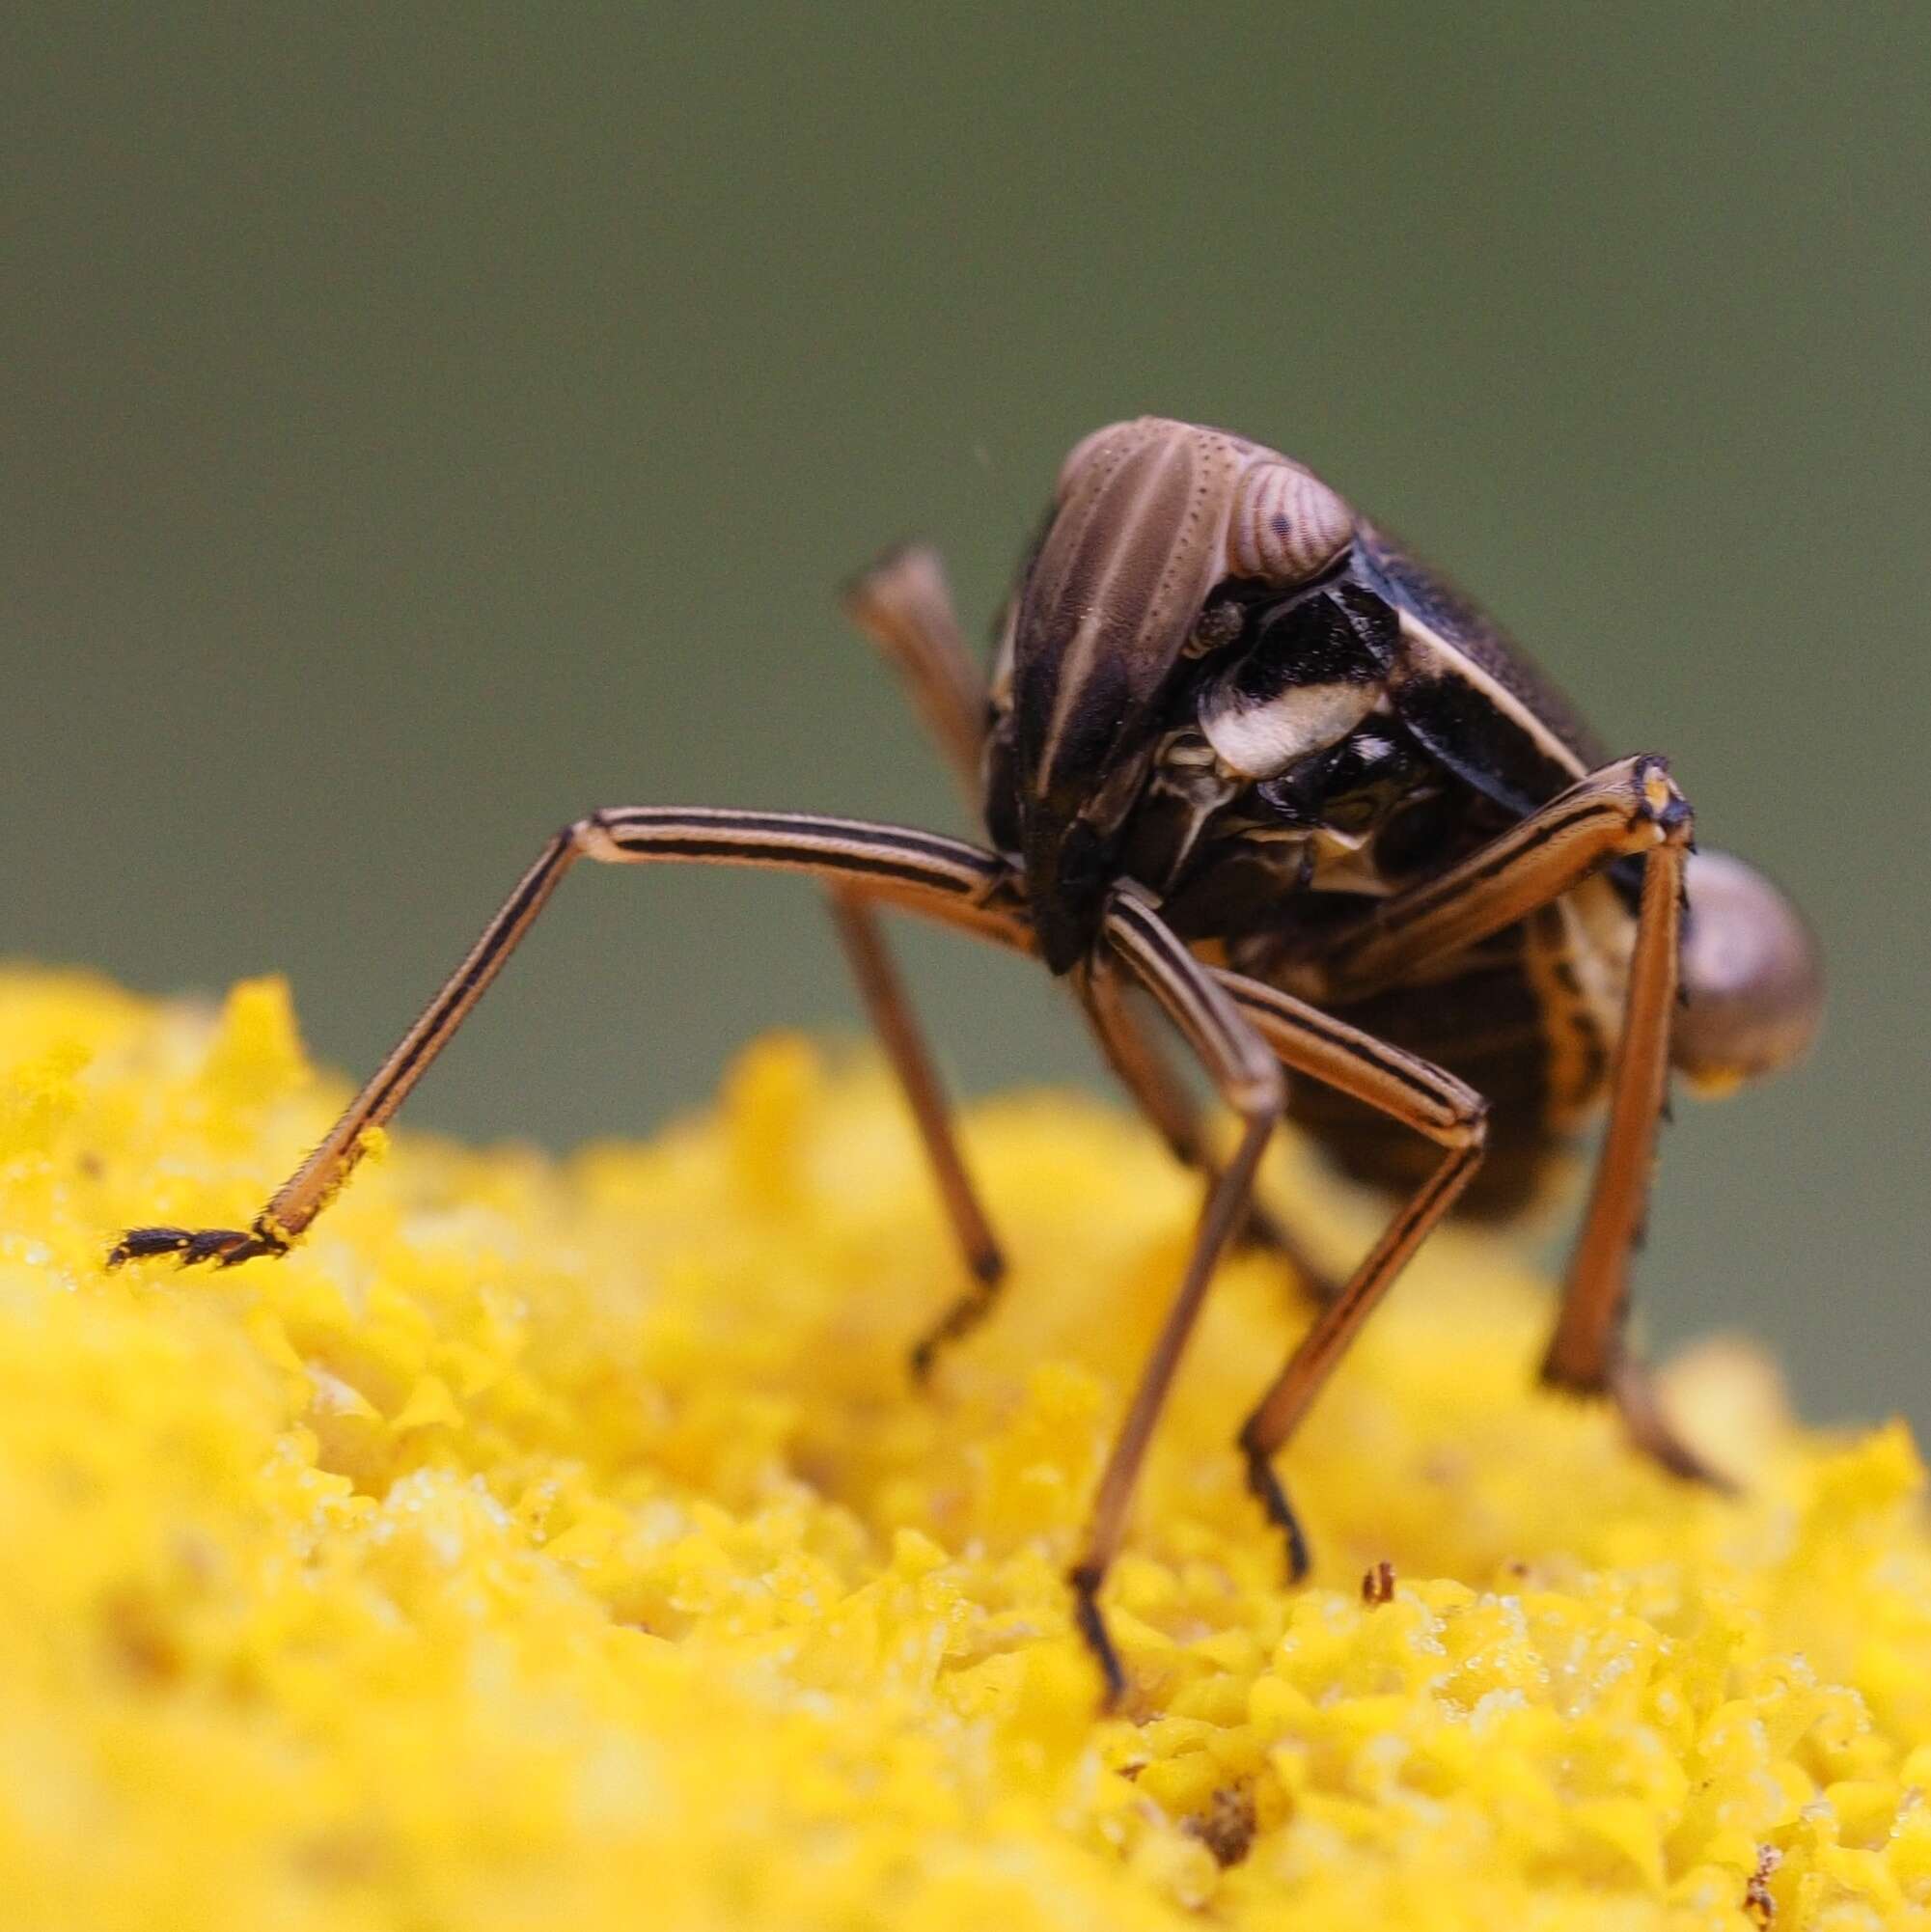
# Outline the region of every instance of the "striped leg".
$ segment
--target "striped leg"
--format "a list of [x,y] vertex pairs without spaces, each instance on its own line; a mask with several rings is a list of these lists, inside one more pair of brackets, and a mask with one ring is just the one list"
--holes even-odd
[[502,968],[571,866],[582,857],[607,863],[666,862],[731,865],[810,873],[1023,950],[1028,941],[1025,916],[1002,860],[961,842],[905,829],[807,814],[750,813],[716,809],[643,807],[596,811],[553,836],[443,987],[316,1149],[245,1230],[146,1228],[130,1229],[109,1254],[109,1264],[162,1254],[226,1265],[286,1251],[337,1194],[367,1149],[370,1133],[392,1118]]
[[1394,1217],[1356,1271],[1319,1314],[1239,1432],[1252,1490],[1286,1540],[1290,1580],[1299,1580],[1310,1563],[1306,1539],[1272,1464],[1348,1346],[1414,1253],[1450,1208],[1483,1158],[1487,1105],[1473,1090],[1441,1069],[1272,988],[1228,975],[1223,980],[1244,1013],[1284,1063],[1392,1116],[1445,1149],[1438,1165]]
[[1545,1382],[1580,1393],[1607,1394],[1616,1403],[1634,1445],[1675,1474],[1728,1486],[1668,1424],[1643,1367],[1623,1341],[1630,1262],[1641,1237],[1657,1137],[1667,1099],[1670,1024],[1677,994],[1683,876],[1693,831],[1693,812],[1658,757],[1645,755],[1605,766],[1435,880],[1391,898],[1315,956],[1289,969],[1285,981],[1314,997],[1354,997],[1483,939],[1540,908],[1619,857],[1643,855],[1643,886],[1625,996],[1623,1027],[1612,1076],[1610,1117],[1581,1233],[1570,1262],[1563,1302],[1543,1369]]
[[1136,1479],[1220,1256],[1248,1212],[1256,1167],[1284,1103],[1284,1087],[1277,1062],[1224,990],[1217,977],[1194,958],[1136,887],[1116,889],[1104,921],[1104,940],[1166,1010],[1243,1125],[1234,1156],[1210,1182],[1186,1271],[1149,1356],[1100,1480],[1082,1556],[1069,1574],[1079,1626],[1102,1669],[1109,1704],[1123,1691],[1125,1677],[1096,1601],[1104,1577],[1119,1546]]
[[[1103,955],[1094,960],[1082,987],[1082,1007],[1108,1065],[1179,1162],[1200,1172],[1211,1183],[1221,1172],[1205,1136],[1199,1112],[1137,1013],[1131,1008],[1117,961]],[[1235,1237],[1272,1252],[1287,1262],[1308,1301],[1319,1307],[1332,1301],[1338,1287],[1256,1197]]]
[[1316,1001],[1358,998],[1476,944],[1538,910],[1618,858],[1644,853],[1667,843],[1688,845],[1693,814],[1661,758],[1649,755],[1626,759],[1601,768],[1451,868],[1425,882],[1380,901],[1371,912],[1284,964],[1279,980],[1298,995]]

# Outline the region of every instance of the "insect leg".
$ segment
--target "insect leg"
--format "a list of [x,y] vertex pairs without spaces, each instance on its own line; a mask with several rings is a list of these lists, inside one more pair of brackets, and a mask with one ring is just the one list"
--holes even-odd
[[284,1254],[336,1195],[367,1149],[370,1133],[394,1115],[508,960],[570,867],[581,857],[608,863],[666,862],[731,865],[803,872],[836,884],[860,884],[874,897],[1024,951],[1029,927],[1003,860],[962,842],[911,830],[815,815],[694,808],[645,807],[599,810],[565,828],[549,841],[445,984],[314,1151],[272,1198],[248,1229],[135,1228],[109,1254],[109,1263],[160,1254],[230,1265],[262,1255]]
[[915,1379],[926,1380],[938,1350],[965,1336],[990,1314],[1006,1273],[1006,1260],[956,1142],[949,1102],[870,900],[855,888],[834,887],[829,895],[834,921],[862,998],[911,1111],[971,1283],[915,1345],[910,1361]]
[[1687,827],[1680,838],[1653,849],[1645,859],[1637,935],[1626,984],[1623,1024],[1612,1087],[1611,1108],[1582,1228],[1570,1260],[1562,1305],[1541,1370],[1552,1386],[1613,1397],[1636,1445],[1674,1474],[1726,1487],[1731,1485],[1674,1432],[1656,1398],[1648,1372],[1623,1342],[1631,1258],[1641,1242],[1657,1137],[1667,1104],[1670,1026],[1676,1004]]
[[1354,997],[1483,939],[1554,899],[1618,857],[1645,855],[1642,894],[1624,1000],[1624,1024],[1612,1076],[1610,1122],[1543,1377],[1553,1385],[1612,1397],[1636,1446],[1674,1473],[1716,1482],[1722,1479],[1668,1426],[1641,1364],[1627,1352],[1622,1339],[1631,1255],[1640,1240],[1656,1140],[1666,1099],[1670,1027],[1679,977],[1680,916],[1684,870],[1693,832],[1692,810],[1658,757],[1643,755],[1605,766],[1434,880],[1391,898],[1287,977],[1296,989],[1315,998]]
[[1245,1217],[1258,1162],[1285,1100],[1280,1065],[1212,975],[1167,927],[1145,896],[1131,887],[1115,890],[1104,921],[1104,938],[1172,1019],[1244,1125],[1236,1150],[1223,1172],[1210,1182],[1183,1280],[1162,1325],[1100,1479],[1082,1556],[1069,1573],[1080,1629],[1102,1669],[1109,1703],[1123,1690],[1124,1674],[1098,1606],[1097,1594],[1120,1542],[1135,1480],[1221,1253]]
[[[991,1312],[1005,1270],[1005,1262],[956,1141],[948,1100],[878,918],[862,892],[841,889],[831,895],[834,921],[864,1004],[905,1094],[972,1283],[913,1350],[914,1377],[925,1380],[938,1349],[966,1335]],[[964,641],[939,555],[930,545],[913,543],[891,550],[845,584],[840,600],[847,616],[903,677],[923,720],[958,779],[977,816],[980,757],[990,704],[984,677]]]
[[[890,552],[845,586],[844,611],[907,680],[920,713],[958,777],[974,813],[979,810],[981,758],[990,701],[984,676],[965,643],[937,551],[912,543]],[[1104,1058],[1136,1104],[1180,1161],[1213,1181],[1218,1173],[1194,1104],[1117,986],[1117,974],[1104,958],[1095,962],[1094,986],[1081,1004]],[[1256,1201],[1240,1233],[1285,1258],[1311,1300],[1328,1300],[1334,1286],[1279,1221]],[[954,1185],[947,1176],[936,1149],[931,1156],[949,1201]]]
[[1487,1107],[1479,1095],[1446,1071],[1273,988],[1227,974],[1221,981],[1283,1063],[1388,1114],[1444,1148],[1442,1160],[1387,1227],[1365,1258],[1314,1321],[1238,1433],[1252,1491],[1286,1540],[1290,1580],[1298,1581],[1310,1562],[1305,1536],[1271,1464],[1388,1288],[1471,1179],[1484,1153]]
[[1320,1002],[1357,997],[1400,980],[1413,971],[1481,941],[1549,903],[1618,857],[1641,854],[1667,842],[1689,843],[1692,814],[1662,758],[1646,754],[1606,765],[1432,879],[1381,900],[1372,911],[1319,943],[1308,955],[1287,961],[1281,979],[1298,995]]
[[968,806],[977,818],[980,806],[980,765],[991,704],[984,675],[965,642],[937,550],[916,542],[893,550],[849,581],[841,597],[846,615],[905,678],[920,714],[964,789]]
[[[1220,1172],[1194,1103],[1130,1003],[1117,962],[1104,954],[1094,960],[1085,979],[1081,1003],[1096,1041],[1110,1068],[1181,1164],[1196,1169],[1212,1183]],[[1256,1199],[1235,1238],[1248,1240],[1280,1256],[1289,1265],[1308,1299],[1319,1306],[1333,1299],[1338,1287],[1269,1210]]]

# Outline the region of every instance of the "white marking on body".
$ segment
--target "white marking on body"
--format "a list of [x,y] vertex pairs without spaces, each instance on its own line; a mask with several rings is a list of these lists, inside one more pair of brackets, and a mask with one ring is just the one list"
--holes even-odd
[[1306,756],[1338,742],[1370,712],[1379,694],[1379,686],[1350,682],[1294,686],[1264,702],[1245,701],[1228,681],[1210,689],[1200,707],[1200,727],[1223,763],[1234,773],[1250,779],[1273,778]]

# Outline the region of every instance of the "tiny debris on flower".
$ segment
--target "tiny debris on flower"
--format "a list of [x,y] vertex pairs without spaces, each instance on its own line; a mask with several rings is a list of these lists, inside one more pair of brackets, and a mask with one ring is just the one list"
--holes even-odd
[[[1738,1501],[1678,1485],[1626,1451],[1611,1418],[1531,1387],[1549,1290],[1492,1242],[1454,1232],[1428,1246],[1283,1461],[1316,1552],[1310,1584],[1289,1591],[1228,1438],[1306,1314],[1277,1262],[1242,1254],[1221,1271],[1108,1594],[1132,1678],[1122,1716],[1103,1720],[1063,1586],[1098,1465],[1198,1205],[1196,1186],[1123,1118],[1073,1097],[1012,1096],[972,1111],[967,1142],[1016,1264],[996,1318],[915,1391],[905,1351],[959,1283],[912,1133],[882,1075],[788,1036],[744,1054],[715,1113],[641,1145],[604,1144],[559,1164],[400,1133],[296,1252],[211,1278],[152,1261],[106,1273],[105,1243],[131,1219],[236,1222],[328,1123],[344,1090],[310,1070],[280,981],[242,986],[220,1014],[138,1001],[97,980],[19,972],[0,979],[0,1921],[10,1932],[567,1926],[1032,1928],[1931,1928],[1931,1555],[1918,1453],[1901,1424],[1858,1437],[1800,1430],[1759,1356],[1726,1343],[1671,1373],[1676,1410],[1751,1477]],[[1374,1222],[1287,1147],[1269,1188],[1325,1252],[1367,1239]]]

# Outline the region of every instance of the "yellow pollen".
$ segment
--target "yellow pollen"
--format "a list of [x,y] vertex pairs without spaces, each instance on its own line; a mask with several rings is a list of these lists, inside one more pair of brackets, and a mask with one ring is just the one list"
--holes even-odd
[[[1248,1254],[1224,1268],[1105,1598],[1133,1686],[1125,1714],[1103,1722],[1062,1585],[1108,1438],[1186,1250],[1199,1190],[1136,1125],[1069,1096],[1018,1094],[971,1111],[967,1145],[1015,1264],[1000,1311],[914,1392],[905,1351],[961,1283],[909,1125],[880,1072],[781,1036],[741,1058],[715,1111],[646,1145],[597,1145],[563,1162],[400,1132],[288,1256],[219,1273],[100,1260],[127,1223],[243,1226],[340,1110],[345,1085],[308,1069],[279,983],[241,988],[224,1014],[137,1001],[97,980],[15,973],[0,977],[0,1917],[9,1932],[347,1932],[893,1927],[893,1932],[1513,1927],[1722,1932],[1931,1926],[1931,1553],[1919,1459],[1903,1426],[1828,1435],[1793,1424],[1763,1360],[1734,1345],[1679,1362],[1665,1386],[1687,1429],[1751,1482],[1738,1502],[1677,1484],[1629,1454],[1609,1416],[1531,1388],[1550,1290],[1492,1241],[1454,1233],[1429,1244],[1283,1460],[1317,1554],[1312,1583],[1289,1591],[1230,1443],[1240,1417],[1306,1318],[1282,1265]],[[1377,1220],[1288,1147],[1271,1197],[1325,1261],[1361,1253]]]

